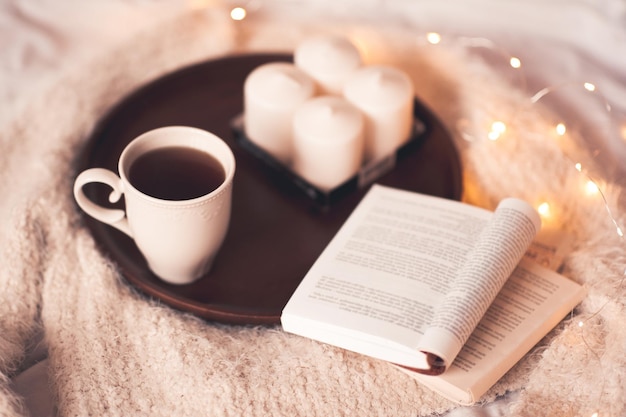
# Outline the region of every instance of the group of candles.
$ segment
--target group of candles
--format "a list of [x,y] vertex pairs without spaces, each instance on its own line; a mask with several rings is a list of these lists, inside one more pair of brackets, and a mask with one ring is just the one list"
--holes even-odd
[[312,184],[322,189],[332,189],[357,173],[364,163],[388,156],[410,139],[413,122],[414,87],[408,75],[395,67],[379,65],[365,65],[358,48],[346,38],[334,36],[321,36],[304,40],[295,50],[293,63],[273,62],[259,66],[250,73],[244,84],[244,128],[249,139]]

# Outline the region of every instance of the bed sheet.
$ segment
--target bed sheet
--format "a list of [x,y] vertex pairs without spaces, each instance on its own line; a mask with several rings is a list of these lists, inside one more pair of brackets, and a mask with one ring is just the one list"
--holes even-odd
[[[521,57],[528,69],[529,88],[558,84],[570,80],[582,81],[591,80],[605,92],[616,120],[621,121],[626,105],[626,3],[622,1],[519,1],[515,0],[435,1],[408,1],[396,0],[360,2],[355,0],[333,1],[303,1],[276,0],[265,2],[263,12],[281,14],[308,12],[313,20],[329,14],[344,14],[358,9],[358,18],[374,25],[382,18],[375,10],[384,10],[382,19],[420,28],[429,27],[446,34],[498,40],[498,45]],[[181,9],[205,6],[211,2],[167,0],[156,1],[104,0],[77,2],[67,0],[0,0],[0,126],[22,111],[26,103],[65,69],[90,58],[153,22]],[[23,396],[33,416],[52,416],[55,408],[47,386],[45,345],[40,337],[13,381],[13,388]],[[626,150],[620,138],[600,136],[589,139],[589,150],[599,150],[596,161],[605,158],[599,166],[610,167],[601,174],[619,182],[624,177]],[[449,413],[449,417],[492,417],[505,415],[507,402],[514,401],[515,393],[485,407],[460,408]],[[420,7],[420,13],[409,18],[400,13],[407,7]],[[11,207],[5,204],[0,207],[0,215],[5,215]],[[582,107],[588,103],[574,103]],[[368,7],[356,7],[364,3]]]

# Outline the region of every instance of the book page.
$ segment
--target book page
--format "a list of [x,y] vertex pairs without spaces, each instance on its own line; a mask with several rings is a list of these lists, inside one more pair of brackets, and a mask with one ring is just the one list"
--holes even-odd
[[[285,307],[281,319],[284,330],[370,356],[411,367],[428,369],[431,365],[417,349],[418,343],[434,316],[435,309],[442,304],[456,274],[493,214],[486,210],[458,202],[375,185],[354,211],[311,268]],[[515,240],[519,231],[514,228],[512,232]]]
[[451,364],[525,253],[541,227],[541,221],[537,212],[523,200],[509,198],[502,201],[497,207],[491,220],[481,233],[475,245],[460,268],[442,305],[438,308],[432,321],[418,345],[418,349],[430,355],[431,361],[442,372]]
[[502,289],[478,325],[449,369],[441,376],[429,376],[404,370],[416,379],[454,401],[468,405],[476,401],[553,328],[582,301],[586,293],[584,287],[553,271],[547,269],[529,260],[522,260]]
[[531,260],[551,270],[556,271],[560,268],[566,255],[570,253],[574,245],[574,239],[572,234],[563,230],[543,226],[523,258]]

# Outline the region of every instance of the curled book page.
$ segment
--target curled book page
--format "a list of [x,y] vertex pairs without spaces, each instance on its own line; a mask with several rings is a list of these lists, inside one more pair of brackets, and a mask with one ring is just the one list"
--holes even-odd
[[418,372],[432,374],[443,373],[451,364],[521,259],[540,228],[541,222],[539,215],[528,203],[518,199],[509,198],[502,201],[498,206],[491,220],[479,236],[475,245],[468,255],[465,262],[459,270],[443,303],[436,311],[433,319],[420,341],[417,349],[428,356],[427,362],[433,365],[425,370],[414,369]]
[[435,376],[440,375],[447,369],[446,364],[442,358],[438,356],[428,352],[420,351],[424,360],[424,364],[420,367],[409,367],[401,365],[395,364],[394,365],[409,371],[416,372],[424,375],[428,375]]
[[435,367],[424,372],[432,374],[445,371],[457,355],[521,259],[541,227],[541,220],[534,208],[524,201],[513,198],[508,198],[501,201],[495,211],[492,219],[478,237],[476,244],[467,256],[466,261],[458,272],[444,302],[436,311],[433,320],[420,340],[418,350],[430,356]]

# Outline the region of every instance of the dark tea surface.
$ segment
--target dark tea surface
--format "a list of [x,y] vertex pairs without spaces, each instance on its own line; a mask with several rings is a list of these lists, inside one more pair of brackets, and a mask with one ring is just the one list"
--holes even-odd
[[193,199],[208,194],[217,188],[225,180],[225,174],[222,165],[212,156],[204,152],[184,147],[164,147],[147,152],[136,159],[132,164],[129,170],[129,179],[133,186],[145,194],[159,199],[176,201]]

